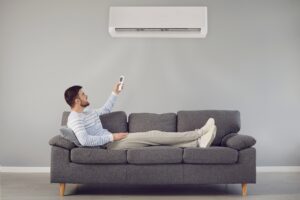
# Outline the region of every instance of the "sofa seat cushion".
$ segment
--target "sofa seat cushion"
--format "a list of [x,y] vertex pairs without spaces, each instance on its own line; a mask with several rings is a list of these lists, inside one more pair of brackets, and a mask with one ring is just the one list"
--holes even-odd
[[128,163],[133,164],[160,164],[177,163],[181,163],[182,161],[182,156],[183,150],[182,148],[167,146],[148,146],[150,147],[146,147],[138,148],[128,149],[127,154],[127,159]]
[[237,162],[238,158],[238,151],[234,149],[226,147],[214,146],[210,146],[212,147],[204,148],[185,148],[183,154],[183,162],[193,164],[191,163],[198,164],[232,164]]
[[126,152],[126,150],[111,150],[95,147],[81,147],[77,148],[73,148],[71,151],[71,162],[77,163],[88,164],[122,164],[127,163]]

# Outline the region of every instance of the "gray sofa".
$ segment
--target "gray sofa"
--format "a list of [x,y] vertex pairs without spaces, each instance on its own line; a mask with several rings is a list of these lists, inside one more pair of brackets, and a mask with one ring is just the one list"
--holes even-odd
[[[202,110],[198,111],[180,111],[176,113],[166,113],[162,114],[146,113],[132,113],[128,116],[128,120],[125,112],[120,111],[102,115],[100,119],[104,127],[113,133],[120,132],[140,132],[152,130],[159,130],[171,132],[178,132],[194,130],[203,126],[209,117],[214,117],[217,128],[217,134],[210,148],[183,148],[168,146],[153,146],[135,149],[119,150],[108,150],[103,147],[79,147],[74,144],[60,135],[57,135],[50,139],[49,143],[51,146],[51,168],[50,183],[60,183],[60,195],[63,197],[66,183],[81,184],[93,183],[100,184],[144,184],[148,185],[165,184],[242,184],[242,194],[247,195],[247,183],[256,183],[256,150],[252,147],[256,142],[253,137],[239,134],[240,126],[240,112],[232,110]],[[62,125],[66,125],[67,117],[70,112],[63,112]]]

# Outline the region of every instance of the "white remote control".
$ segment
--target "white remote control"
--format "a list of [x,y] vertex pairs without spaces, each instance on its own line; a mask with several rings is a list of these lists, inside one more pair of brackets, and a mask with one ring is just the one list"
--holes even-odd
[[126,76],[122,75],[121,74],[119,82],[120,84],[118,88],[119,91],[123,90],[122,89],[125,77]]

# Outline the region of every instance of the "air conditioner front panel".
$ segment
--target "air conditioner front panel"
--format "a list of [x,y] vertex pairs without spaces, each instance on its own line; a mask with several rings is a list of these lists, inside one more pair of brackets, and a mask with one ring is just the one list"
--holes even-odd
[[109,15],[109,32],[112,37],[168,37],[168,35],[171,37],[176,37],[177,34],[179,38],[180,37],[184,37],[186,34],[186,37],[205,37],[207,32],[207,7],[111,7]]

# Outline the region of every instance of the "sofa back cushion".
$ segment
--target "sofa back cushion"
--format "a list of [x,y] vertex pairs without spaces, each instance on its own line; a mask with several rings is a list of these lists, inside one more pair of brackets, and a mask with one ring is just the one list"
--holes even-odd
[[131,113],[129,116],[128,122],[129,126],[129,132],[144,132],[152,130],[158,130],[168,132],[176,132],[176,114],[174,113],[165,113],[161,114],[149,113]]
[[112,133],[127,132],[128,132],[127,116],[125,112],[123,111],[116,111],[114,112],[109,113],[101,115],[100,114],[100,119],[103,126],[103,127]]
[[[128,132],[127,117],[126,113],[122,111],[117,111],[113,112],[101,115],[100,118],[103,128],[104,128],[113,133],[122,132]],[[64,111],[66,112],[63,112],[61,124],[62,126],[66,126],[68,117],[70,113],[69,111]]]
[[240,113],[239,111],[231,110],[200,110],[198,111],[178,111],[177,116],[177,131],[180,132],[189,131],[197,129],[202,127],[210,117],[214,118],[217,128],[217,133],[212,145],[216,146],[220,146],[222,138],[226,135],[230,133],[237,133],[240,129]]

